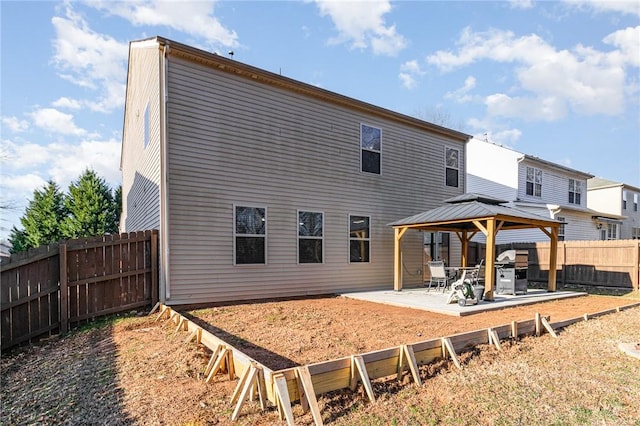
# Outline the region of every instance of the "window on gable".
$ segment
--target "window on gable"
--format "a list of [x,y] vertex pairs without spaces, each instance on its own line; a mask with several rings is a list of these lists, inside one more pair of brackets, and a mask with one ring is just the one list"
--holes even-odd
[[455,187],[459,187],[459,172],[460,168],[459,161],[459,151],[458,149],[446,147],[445,150],[445,180],[446,186]]
[[361,124],[361,171],[376,174],[381,174],[381,129],[363,124]]
[[234,264],[266,264],[266,208],[262,207],[255,207],[235,206],[234,211],[234,243],[235,247],[234,258]]
[[298,211],[298,263],[323,263],[323,212]]
[[581,198],[582,188],[581,181],[572,179],[569,179],[569,190],[568,203],[580,205],[581,203]]
[[363,216],[349,215],[349,233],[350,255],[350,263],[369,262],[370,256],[370,218],[367,216]]
[[542,170],[532,167],[526,167],[526,194],[537,197],[541,197],[542,187]]
[[145,107],[143,121],[144,119],[144,147],[145,149],[148,145],[150,140],[150,120],[149,103],[147,103]]

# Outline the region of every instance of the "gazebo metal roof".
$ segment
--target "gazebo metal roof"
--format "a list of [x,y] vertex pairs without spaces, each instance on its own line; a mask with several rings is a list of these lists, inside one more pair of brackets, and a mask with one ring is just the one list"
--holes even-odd
[[489,196],[475,193],[468,193],[446,200],[445,205],[387,224],[395,228],[394,273],[394,290],[402,290],[401,245],[401,238],[408,229],[455,232],[462,244],[462,266],[466,266],[466,254],[469,241],[477,232],[481,232],[487,237],[486,264],[485,298],[491,300],[493,296],[494,279],[495,235],[501,230],[537,228],[551,238],[550,264],[548,289],[554,292],[556,288],[556,275],[557,239],[559,227],[563,222],[504,205],[506,201]]

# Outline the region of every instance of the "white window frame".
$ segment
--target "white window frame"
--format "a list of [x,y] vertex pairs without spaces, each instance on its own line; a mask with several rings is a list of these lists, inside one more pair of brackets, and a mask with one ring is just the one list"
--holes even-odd
[[[569,179],[569,184],[568,203],[576,205],[582,205],[582,181],[575,179]],[[571,198],[573,194],[573,202]],[[578,200],[576,203],[576,198]]]
[[[383,135],[382,128],[368,124],[364,123],[360,123],[359,154],[360,152],[360,169],[361,173],[367,173],[373,175],[382,175],[382,155]],[[363,147],[363,140],[364,132],[363,130],[365,126],[369,128],[378,130],[380,137],[379,146],[378,150]],[[364,165],[362,159],[364,151],[376,153],[378,154],[380,163],[379,168],[379,173],[364,170],[363,167]]]
[[632,239],[636,240],[640,239],[640,228],[634,227],[632,229]]
[[[301,265],[313,265],[324,264],[325,252],[325,243],[324,239],[325,233],[325,215],[324,211],[320,211],[312,209],[298,209],[296,213],[296,227],[297,243],[296,247],[297,255],[297,263]],[[322,235],[318,237],[319,236],[300,236],[300,213],[302,212],[320,214],[322,215]],[[300,262],[300,239],[307,240],[321,240],[322,258],[320,262]]]
[[[444,148],[444,171],[445,169],[444,178],[444,183],[445,187],[456,188],[460,188],[460,161],[461,163],[460,157],[461,151],[458,147],[446,146]],[[449,169],[456,170],[456,186],[448,185],[447,178],[447,172]],[[456,161],[456,167],[452,167],[449,163],[448,154],[450,150],[457,152]]]
[[[243,267],[251,267],[267,265],[268,261],[268,211],[267,206],[261,205],[255,205],[251,203],[233,203],[233,221],[232,225],[233,229],[233,265]],[[264,234],[238,234],[236,227],[236,209],[239,207],[260,209],[264,209],[264,214],[265,230]],[[264,263],[237,263],[237,254],[236,245],[237,237],[260,237],[264,238]]]
[[[559,225],[558,234],[558,241],[564,241],[566,237],[565,232],[566,234],[566,225],[567,224],[563,223]],[[565,222],[567,218],[558,216],[557,215],[556,220],[563,222]]]
[[[350,264],[372,264],[371,247],[372,243],[371,236],[371,229],[372,221],[370,215],[353,213],[349,213],[348,216],[347,226],[348,244],[348,248],[347,259]],[[351,233],[351,218],[355,216],[368,218],[368,237],[364,238],[352,238]],[[364,241],[368,242],[368,261],[351,261],[351,241]]]
[[619,224],[615,223],[607,223],[606,226],[606,239],[609,240],[618,240],[619,238]]
[[[543,180],[543,170],[532,166],[526,166],[525,171],[525,195],[532,196],[538,198],[542,198]],[[528,192],[528,183],[532,182],[532,192],[530,195]],[[531,169],[533,174],[533,180],[529,180],[529,169]],[[537,176],[540,175],[540,180],[538,184],[537,180]],[[536,187],[539,186],[539,188]],[[538,191],[535,190],[538,189]]]
[[622,209],[625,210],[627,209],[627,192],[628,191],[624,190],[622,192]]

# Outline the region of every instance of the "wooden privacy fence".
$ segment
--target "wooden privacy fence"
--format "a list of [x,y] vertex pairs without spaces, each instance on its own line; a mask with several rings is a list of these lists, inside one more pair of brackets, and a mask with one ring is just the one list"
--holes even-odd
[[[557,285],[584,286],[595,286],[613,288],[621,288],[640,291],[640,240],[614,240],[610,241],[558,241],[557,262]],[[550,245],[549,241],[536,243],[517,243],[499,246],[499,250],[513,249],[528,250],[528,268],[527,277],[529,282],[548,282]]]
[[1,265],[1,291],[0,295],[1,315],[1,348],[4,349],[43,335],[68,331],[70,325],[105,315],[117,313],[156,303],[158,298],[158,232],[153,230],[64,241],[12,256],[9,263]]

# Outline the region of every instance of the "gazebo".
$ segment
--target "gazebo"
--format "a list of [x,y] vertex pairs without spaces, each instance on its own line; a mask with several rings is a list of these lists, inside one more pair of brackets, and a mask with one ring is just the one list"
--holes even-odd
[[556,271],[558,232],[563,222],[553,219],[547,218],[521,210],[503,205],[506,201],[480,194],[472,193],[467,193],[444,201],[446,205],[390,223],[395,232],[394,255],[394,290],[402,291],[402,248],[401,241],[403,236],[409,229],[433,232],[437,231],[454,232],[461,242],[462,248],[461,267],[467,267],[467,251],[469,242],[478,232],[482,232],[486,237],[485,278],[485,288],[484,299],[493,300],[493,295],[495,276],[496,235],[499,231],[532,228],[541,229],[550,239],[550,253],[548,283],[548,291],[556,291]]

